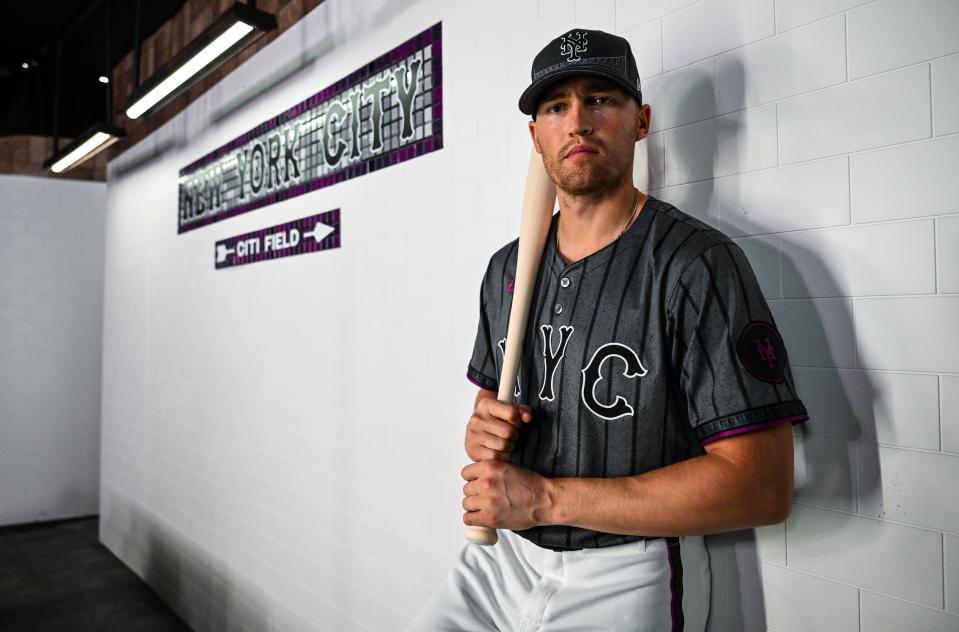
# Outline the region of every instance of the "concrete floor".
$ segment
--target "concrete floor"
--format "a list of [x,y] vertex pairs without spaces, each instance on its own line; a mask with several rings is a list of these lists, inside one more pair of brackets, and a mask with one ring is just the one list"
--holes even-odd
[[98,517],[0,528],[0,632],[101,632],[108,631],[137,632],[189,632],[190,628],[160,600],[154,592],[98,541]]

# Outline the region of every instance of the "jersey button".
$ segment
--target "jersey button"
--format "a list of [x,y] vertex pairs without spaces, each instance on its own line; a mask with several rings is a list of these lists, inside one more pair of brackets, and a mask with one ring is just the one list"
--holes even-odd
[[567,277],[563,277],[560,282],[561,286],[565,288],[569,286],[570,284],[570,279]]
[[554,313],[559,314],[562,312],[563,308],[562,304],[557,302],[554,308]]

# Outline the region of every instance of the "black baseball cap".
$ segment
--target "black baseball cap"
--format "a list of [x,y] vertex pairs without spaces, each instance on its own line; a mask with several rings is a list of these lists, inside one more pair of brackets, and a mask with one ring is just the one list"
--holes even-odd
[[519,98],[519,108],[524,114],[532,115],[544,90],[556,81],[577,75],[594,75],[609,79],[617,83],[642,104],[641,84],[635,60],[629,42],[623,38],[600,30],[580,29],[575,28],[550,41],[534,58],[531,71],[531,83]]

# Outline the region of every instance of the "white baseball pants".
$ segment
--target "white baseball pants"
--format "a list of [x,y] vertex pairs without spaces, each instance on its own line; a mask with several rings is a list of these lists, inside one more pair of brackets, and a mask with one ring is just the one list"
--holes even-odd
[[703,632],[709,611],[710,572],[709,559],[702,535],[639,541],[606,548],[556,552],[536,545],[508,530],[501,528],[497,545],[485,546],[467,543],[459,554],[457,562],[403,632]]

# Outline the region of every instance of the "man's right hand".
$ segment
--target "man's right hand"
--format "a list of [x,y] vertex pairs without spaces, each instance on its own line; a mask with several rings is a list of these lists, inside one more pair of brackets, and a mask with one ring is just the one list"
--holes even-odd
[[467,455],[475,462],[488,459],[508,460],[519,434],[519,429],[522,423],[529,423],[532,419],[531,408],[525,404],[510,404],[498,401],[492,391],[481,390],[476,399],[474,410],[467,424],[465,444]]

